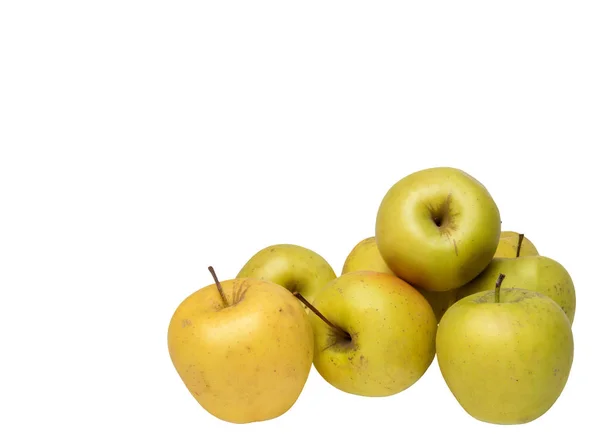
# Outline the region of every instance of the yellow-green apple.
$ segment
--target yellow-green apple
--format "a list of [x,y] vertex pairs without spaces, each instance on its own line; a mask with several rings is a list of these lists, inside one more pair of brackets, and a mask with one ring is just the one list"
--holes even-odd
[[537,419],[549,410],[561,394],[569,377],[574,354],[574,344],[570,321],[558,304],[549,297],[538,292],[515,288],[499,290],[502,279],[498,278],[497,288],[472,295],[457,302],[448,310],[440,322],[437,337],[437,359],[442,374],[449,388],[465,411],[478,420],[498,424],[522,424]]
[[438,324],[445,313],[449,308],[455,302],[457,298],[457,294],[458,290],[454,289],[446,291],[428,291],[420,288],[416,288],[425,298],[431,306],[434,312]]
[[576,306],[576,294],[573,281],[565,267],[555,260],[544,256],[522,256],[515,258],[494,258],[486,269],[473,280],[458,290],[457,298],[461,299],[475,293],[485,291],[494,285],[497,276],[501,273],[506,275],[503,285],[507,288],[520,288],[538,292],[550,297],[563,309],[571,323],[574,321]]
[[380,272],[394,275],[393,271],[389,268],[383,259],[377,247],[376,241],[374,236],[363,239],[355,245],[347,257],[343,265],[342,274],[344,274],[355,271],[362,271],[367,270]]
[[533,243],[526,237],[522,234],[512,231],[502,231],[501,233],[499,242],[494,257],[499,257],[512,258],[520,256],[532,256],[539,255],[538,251]]
[[195,292],[183,300],[172,316],[168,329],[168,349],[174,367],[188,390],[200,405],[212,415],[222,420],[234,423],[247,423],[272,419],[281,415],[291,408],[303,389],[312,365],[314,346],[313,332],[306,312],[291,293],[280,285],[262,280],[250,278],[231,279],[220,283],[213,273],[216,282]]
[[[410,285],[397,277],[389,274],[371,271],[357,271],[339,276],[319,292],[313,303],[318,315],[312,310],[309,315],[315,336],[314,366],[323,378],[333,386],[347,393],[371,397],[392,395],[407,389],[421,377],[430,365],[435,355],[435,336],[437,324],[432,308],[422,295]],[[322,320],[320,316],[326,318],[330,324]]]
[[398,181],[385,194],[377,212],[375,237],[379,250],[386,263],[397,276],[417,287],[431,291],[446,291],[460,287],[478,275],[488,264],[493,257],[500,237],[501,225],[499,210],[489,191],[477,180],[462,170],[449,167],[436,167],[415,172]]
[[[351,251],[346,260],[343,267],[342,274],[345,274],[356,271],[375,271],[395,275],[389,268],[383,259],[379,251],[374,237],[370,237],[360,241]],[[456,300],[457,290],[452,290],[440,292],[430,291],[415,287],[426,299],[432,307],[438,322],[446,310]]]
[[292,292],[298,292],[309,301],[313,300],[318,291],[337,276],[331,266],[322,256],[311,250],[301,246],[290,244],[277,244],[262,249],[251,257],[238,273],[237,278],[252,277],[277,283]]

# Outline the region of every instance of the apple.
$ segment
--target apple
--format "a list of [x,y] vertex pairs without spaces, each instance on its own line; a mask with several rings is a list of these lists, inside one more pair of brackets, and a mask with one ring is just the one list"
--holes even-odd
[[569,377],[574,355],[574,344],[570,321],[558,304],[546,295],[525,289],[513,288],[500,290],[502,275],[497,280],[496,288],[466,297],[450,307],[440,322],[436,339],[437,359],[442,375],[450,390],[464,410],[473,417],[481,421],[497,424],[523,424],[539,418],[551,408],[562,392]]
[[437,324],[432,308],[422,295],[409,284],[390,274],[371,271],[358,271],[342,275],[325,286],[315,298],[313,309],[309,314],[315,338],[314,366],[321,376],[330,384],[338,389],[351,394],[373,397],[389,396],[407,389],[423,375],[432,362],[435,354],[435,336]]
[[173,365],[190,393],[203,408],[215,417],[228,422],[241,424],[272,419],[281,415],[291,408],[303,389],[312,365],[314,346],[314,337],[306,312],[294,296],[286,289],[274,283],[252,278],[238,278],[219,282],[213,270],[209,268],[216,282],[190,294],[176,309],[168,326],[168,349]]
[[441,319],[450,306],[452,306],[457,299],[458,291],[457,289],[454,289],[446,291],[430,291],[418,288],[416,288],[425,298],[431,306],[434,312],[438,324],[441,320]]
[[355,245],[347,257],[343,265],[342,274],[344,274],[355,271],[362,271],[367,270],[380,272],[395,275],[393,271],[388,267],[381,255],[377,247],[376,240],[374,236],[363,239]]
[[[383,259],[377,247],[375,236],[362,239],[351,251],[344,263],[342,274],[345,274],[356,271],[375,271],[395,275],[389,268]],[[452,290],[440,292],[429,291],[415,287],[426,299],[430,304],[438,322],[441,318],[449,306],[456,300],[457,290]]]
[[251,257],[238,273],[237,278],[251,277],[274,282],[286,288],[291,292],[298,292],[309,301],[313,300],[318,291],[337,276],[331,266],[322,256],[311,250],[301,246],[290,244],[277,244],[262,249]]
[[377,214],[375,235],[378,248],[387,265],[400,278],[417,287],[431,291],[445,291],[458,288],[474,278],[487,266],[494,255],[499,241],[501,226],[499,210],[488,190],[477,180],[462,170],[448,167],[436,167],[415,172],[398,181],[384,195]]
[[576,294],[573,281],[565,267],[555,260],[544,256],[522,256],[515,258],[494,258],[482,273],[473,280],[459,289],[457,296],[459,300],[473,294],[487,290],[494,285],[494,281],[500,273],[507,275],[503,284],[505,288],[521,288],[541,293],[550,297],[563,309],[571,323],[574,321],[576,306]]
[[532,256],[539,255],[538,251],[533,243],[526,237],[522,234],[512,231],[502,231],[500,237],[499,243],[494,257],[499,257],[512,258],[520,256]]

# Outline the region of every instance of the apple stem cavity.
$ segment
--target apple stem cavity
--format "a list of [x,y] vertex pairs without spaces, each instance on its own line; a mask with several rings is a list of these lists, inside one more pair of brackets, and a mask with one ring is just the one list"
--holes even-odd
[[519,234],[518,239],[518,241],[516,253],[516,257],[519,257],[520,255],[521,248],[524,237],[524,234]]
[[347,340],[351,340],[351,337],[349,333],[332,323],[298,292],[293,292],[293,295],[297,298],[322,320],[330,327],[342,337]]
[[209,266],[208,269],[212,276],[214,280],[221,298],[225,306],[225,307],[229,307],[229,304],[225,296],[223,289],[219,280],[218,279],[214,269],[212,266]]
[[501,273],[498,278],[496,282],[495,289],[495,303],[500,303],[500,290],[503,279],[504,281],[505,275]]

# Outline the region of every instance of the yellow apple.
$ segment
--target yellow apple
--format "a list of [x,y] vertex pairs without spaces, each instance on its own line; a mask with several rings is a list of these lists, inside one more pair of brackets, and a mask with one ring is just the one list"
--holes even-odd
[[351,251],[347,257],[343,265],[342,274],[344,274],[355,271],[363,271],[365,270],[376,271],[389,274],[394,275],[393,271],[389,268],[383,259],[377,247],[375,236],[362,239]]
[[274,283],[252,278],[238,278],[207,286],[190,295],[178,306],[171,319],[168,330],[168,349],[175,368],[190,393],[205,410],[219,419],[234,423],[247,423],[272,419],[281,415],[291,408],[303,389],[312,365],[314,346],[314,338],[307,314],[295,297],[286,289]]
[[[522,234],[512,231],[502,231],[499,242],[494,257],[513,258],[519,256],[534,256],[539,254],[533,243],[526,237]],[[519,248],[519,243],[520,237],[522,240]]]
[[501,226],[499,210],[488,190],[477,180],[462,170],[446,167],[438,167],[423,170],[410,174],[393,185],[384,196],[377,213],[375,235],[378,248],[387,265],[396,275],[414,286],[431,291],[446,291],[460,287],[475,277],[487,266],[494,255],[499,241]]
[[301,246],[290,244],[278,244],[264,248],[251,257],[238,273],[237,278],[251,277],[274,282],[286,288],[291,292],[298,292],[310,302],[321,289],[332,280],[336,278],[336,274],[330,265],[322,256],[311,250]]
[[421,377],[430,365],[435,355],[435,337],[437,322],[431,307],[422,295],[409,284],[392,275],[370,271],[357,271],[340,276],[320,291],[314,301],[314,308],[337,328],[331,327],[312,311],[309,315],[315,336],[314,366],[323,378],[333,386],[347,393],[371,397],[392,395],[407,389]]
[[534,291],[514,288],[498,290],[490,290],[474,294],[459,301],[450,307],[440,322],[437,337],[437,359],[442,374],[449,388],[465,411],[478,420],[496,424],[523,424],[538,418],[549,410],[561,394],[569,377],[574,354],[574,344],[570,321],[560,306],[549,297]]

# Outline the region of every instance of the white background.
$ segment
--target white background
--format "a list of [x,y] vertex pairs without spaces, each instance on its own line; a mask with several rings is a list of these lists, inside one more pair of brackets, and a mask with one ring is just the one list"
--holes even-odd
[[[379,2],[241,2],[73,1],[3,1],[0,7],[0,351],[0,432],[126,433],[431,432],[499,432],[542,433],[572,431],[597,433],[598,345],[599,174],[593,151],[600,139],[600,12],[597,2],[412,2],[411,6]],[[397,180],[415,170],[441,165],[463,168],[486,185],[500,207],[504,229],[525,232],[543,254],[561,262],[574,278],[578,299],[574,328],[576,351],[571,376],[562,396],[545,416],[524,426],[504,427],[480,423],[466,414],[448,391],[435,361],[422,379],[403,393],[382,399],[355,397],[332,388],[313,371],[299,400],[288,413],[272,421],[241,426],[221,422],[206,413],[184,388],[169,359],[165,337],[171,314],[183,298],[212,281],[205,267],[213,265],[222,279],[231,278],[254,252],[273,243],[297,243],[321,253],[338,272],[354,243],[373,234],[375,213],[383,194]]]

